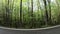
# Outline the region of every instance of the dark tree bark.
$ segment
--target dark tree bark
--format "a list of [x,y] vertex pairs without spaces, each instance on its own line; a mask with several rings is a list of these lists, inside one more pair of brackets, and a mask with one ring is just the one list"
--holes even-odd
[[[31,17],[33,17],[33,0],[31,0]],[[33,20],[33,19],[32,18],[32,20]]]
[[9,0],[7,0],[6,12],[6,16],[8,20],[9,18],[8,19],[9,16]]
[[22,27],[22,0],[20,0],[20,27]]
[[45,8],[45,16],[46,20],[45,18],[46,22],[46,26],[47,26],[48,20],[48,16],[47,5],[47,1],[45,0],[43,0]]
[[[29,4],[30,6],[29,0],[28,0],[27,4],[28,2],[28,17],[30,17],[30,9]],[[29,22],[30,22],[30,21],[29,20]]]
[[14,8],[14,0],[10,0],[12,1],[11,8],[12,13],[11,13],[11,27],[14,27],[13,23],[14,25],[14,21],[12,21],[13,20],[12,16]]
[[34,27],[33,26],[34,21],[33,20],[33,0],[31,0],[31,27],[30,28]]
[[51,0],[46,0],[48,1],[49,11],[48,9],[49,13],[49,22],[51,23],[52,22],[51,19],[51,7],[50,3],[51,5]]
[[6,10],[5,15],[7,16],[4,16],[4,20],[6,24],[6,26],[10,26],[10,20],[9,22],[10,18],[9,20],[10,16],[9,4],[9,0],[7,0],[7,5],[5,7]]
[[30,11],[29,8],[30,3],[29,5],[29,0],[28,0],[27,4],[28,2],[28,15]]

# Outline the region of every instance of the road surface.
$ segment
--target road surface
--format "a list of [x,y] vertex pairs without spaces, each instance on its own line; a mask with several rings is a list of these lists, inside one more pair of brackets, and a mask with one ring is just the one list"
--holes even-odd
[[60,34],[60,27],[58,27],[56,28],[44,30],[40,30],[34,31],[20,31],[8,30],[0,29],[0,34]]

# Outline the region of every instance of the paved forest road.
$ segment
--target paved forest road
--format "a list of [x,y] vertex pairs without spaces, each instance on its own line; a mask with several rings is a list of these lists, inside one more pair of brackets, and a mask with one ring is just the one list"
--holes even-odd
[[0,29],[0,34],[60,34],[60,27],[56,28],[50,29],[47,30],[43,30],[33,31],[16,31],[6,30]]

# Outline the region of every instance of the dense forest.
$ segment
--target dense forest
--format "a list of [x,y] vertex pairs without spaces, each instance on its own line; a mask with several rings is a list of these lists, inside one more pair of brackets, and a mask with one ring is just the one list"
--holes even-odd
[[58,25],[60,24],[60,0],[0,0],[0,26],[8,27],[13,28],[42,28],[51,26]]

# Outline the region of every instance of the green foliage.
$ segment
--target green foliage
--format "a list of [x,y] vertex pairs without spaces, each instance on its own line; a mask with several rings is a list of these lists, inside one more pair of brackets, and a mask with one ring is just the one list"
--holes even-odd
[[[60,14],[58,14],[59,13],[59,10],[58,9],[60,7],[56,6],[57,4],[54,3],[53,2],[51,2],[51,23],[50,20],[48,20],[48,23],[46,23],[46,16],[45,16],[45,10],[43,6],[41,7],[41,5],[40,5],[41,2],[39,3],[39,2],[36,3],[39,5],[37,7],[39,7],[38,9],[35,10],[33,10],[33,17],[31,16],[32,12],[31,12],[32,10],[31,9],[32,7],[28,6],[27,4],[29,4],[27,3],[28,2],[28,0],[23,0],[22,3],[24,4],[22,5],[22,18],[21,19],[22,19],[22,24],[20,23],[20,18],[21,16],[20,16],[20,0],[13,0],[13,1],[9,2],[9,5],[7,4],[7,1],[5,0],[3,2],[0,2],[0,24],[1,26],[6,26],[6,27],[14,27],[14,28],[41,28],[41,27],[48,27],[49,26],[57,25],[60,24],[59,22],[60,22]],[[49,19],[50,15],[49,15],[49,5],[47,5],[48,19]],[[32,4],[30,3],[31,1],[29,1],[30,4]],[[7,7],[8,11],[6,10]],[[30,8],[28,9],[28,7]],[[34,7],[33,9],[35,9]],[[22,25],[22,26],[19,26]],[[0,0],[1,1],[1,0]],[[26,4],[27,3],[27,4]],[[43,4],[43,3],[42,3]],[[42,9],[43,8],[43,9]]]

